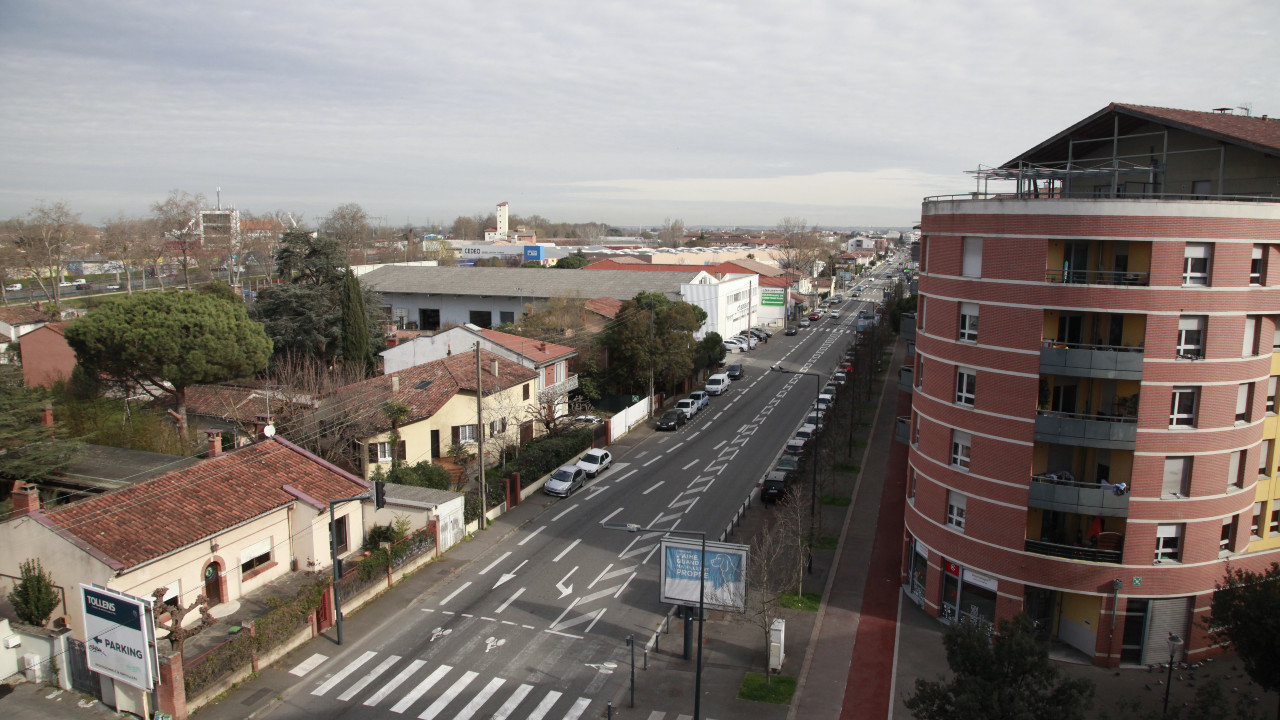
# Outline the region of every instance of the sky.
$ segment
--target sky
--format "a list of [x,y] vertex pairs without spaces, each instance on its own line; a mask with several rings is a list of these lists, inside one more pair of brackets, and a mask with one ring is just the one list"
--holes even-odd
[[1280,3],[1273,0],[1074,0],[1070,2],[967,0],[736,0],[345,1],[0,0],[0,219],[23,215],[42,202],[64,201],[91,224],[116,215],[143,216],[173,188],[204,195],[253,213],[287,210],[313,223],[339,205],[354,201],[385,225],[445,223],[509,202],[513,215],[648,227],[676,217],[689,226],[772,226],[787,216],[818,226],[909,226],[919,220],[922,197],[972,190],[967,170],[1002,163],[1114,101],[1201,110],[1248,105],[1254,113],[1280,116]]

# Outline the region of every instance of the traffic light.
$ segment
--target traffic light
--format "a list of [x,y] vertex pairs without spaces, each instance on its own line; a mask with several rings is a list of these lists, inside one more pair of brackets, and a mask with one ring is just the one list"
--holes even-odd
[[385,481],[374,481],[374,493],[375,509],[382,509],[385,505],[386,498],[385,495]]

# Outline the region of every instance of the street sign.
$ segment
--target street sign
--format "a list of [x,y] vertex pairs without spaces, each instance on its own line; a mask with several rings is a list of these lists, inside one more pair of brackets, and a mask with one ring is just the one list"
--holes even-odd
[[110,677],[143,690],[154,690],[157,663],[154,648],[154,629],[152,623],[151,601],[110,590],[81,584],[81,598],[84,611],[85,645],[89,668]]
[[708,608],[727,611],[744,612],[747,591],[746,580],[749,547],[745,545],[714,542],[706,542],[706,569],[701,573],[701,541],[685,538],[664,537],[662,541],[660,602],[696,607],[699,603],[699,576],[703,585],[704,604]]
[[777,288],[760,288],[760,304],[763,306],[780,306],[784,305],[785,299],[785,289]]

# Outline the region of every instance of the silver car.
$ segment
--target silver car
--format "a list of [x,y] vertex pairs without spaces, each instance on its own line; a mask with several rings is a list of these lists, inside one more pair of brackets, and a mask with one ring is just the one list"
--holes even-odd
[[586,479],[586,473],[582,468],[575,465],[561,467],[554,471],[544,486],[544,492],[549,495],[567,497],[584,484]]

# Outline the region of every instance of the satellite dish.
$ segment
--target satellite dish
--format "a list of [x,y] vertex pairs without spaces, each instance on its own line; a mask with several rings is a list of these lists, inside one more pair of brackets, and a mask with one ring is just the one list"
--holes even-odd
[[264,427],[262,432],[264,436],[270,438],[276,434],[276,430],[273,424],[269,424]]

